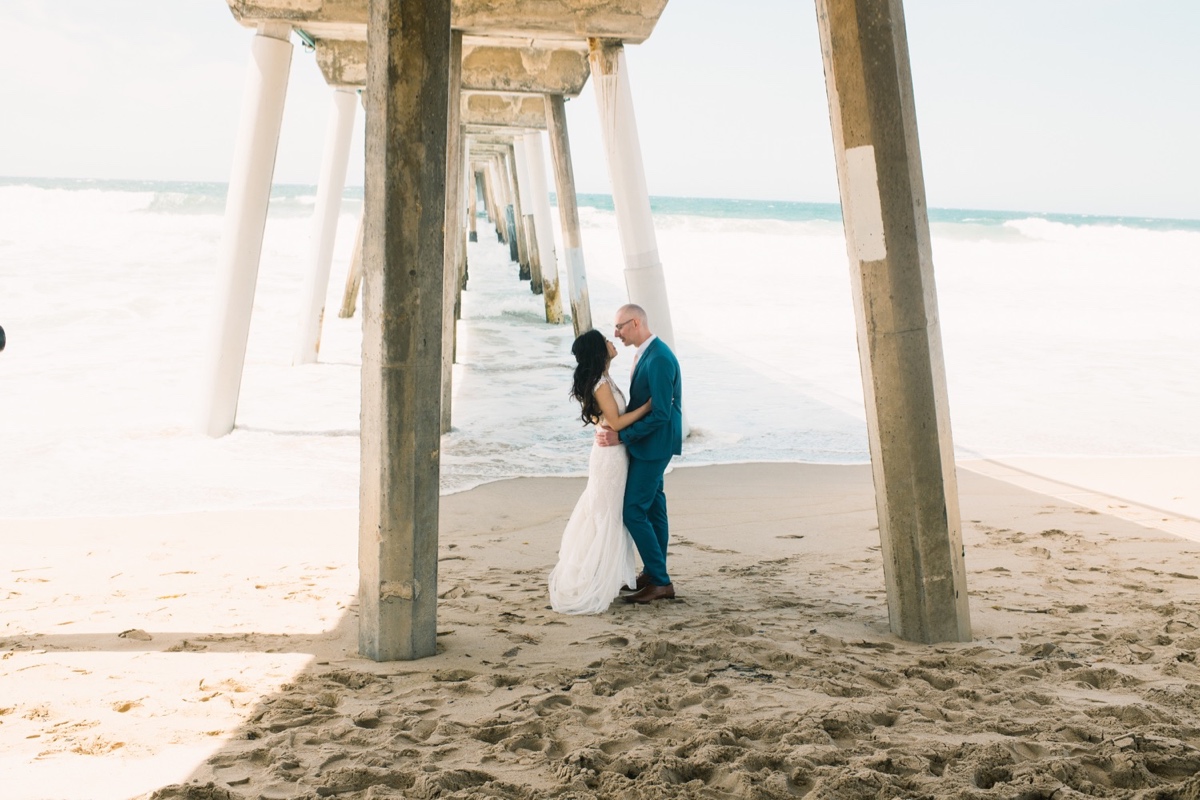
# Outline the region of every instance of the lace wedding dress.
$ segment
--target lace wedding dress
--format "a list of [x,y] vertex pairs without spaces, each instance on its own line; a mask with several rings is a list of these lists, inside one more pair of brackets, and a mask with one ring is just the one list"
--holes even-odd
[[[606,610],[623,585],[633,586],[636,579],[635,548],[623,521],[623,499],[628,467],[628,456],[624,445],[600,446],[593,442],[589,463],[588,482],[569,519],[562,537],[558,562],[549,577],[549,590],[552,608],[557,612],[569,614],[596,614]],[[606,375],[600,383],[608,383],[621,415],[626,411],[625,399],[618,387]]]

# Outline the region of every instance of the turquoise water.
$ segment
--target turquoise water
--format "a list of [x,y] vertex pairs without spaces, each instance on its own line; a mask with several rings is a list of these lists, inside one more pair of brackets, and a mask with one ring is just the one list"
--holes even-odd
[[[841,221],[840,204],[822,203],[704,198],[651,197],[651,210],[655,215],[674,215],[732,219],[762,219],[782,221]],[[1064,224],[1080,226],[1085,225],[1117,226],[1155,230],[1177,230],[1200,231],[1200,220],[1190,220],[1086,215],[1037,212],[930,208],[929,216],[930,223],[954,223],[999,226],[1011,221],[1034,218]],[[610,195],[582,194],[578,196],[579,205],[610,211],[614,209]]]
[[[191,182],[0,177],[0,186],[30,186],[45,189],[110,191],[155,194],[145,211],[158,213],[221,213],[224,207],[227,184],[216,182]],[[824,221],[837,222],[841,219],[839,204],[793,201],[671,197],[651,196],[651,210],[656,215],[685,216],[718,219],[770,220],[788,222]],[[1200,220],[1000,210],[930,208],[929,222],[998,227],[1015,220],[1036,219],[1073,226],[1115,226],[1156,231],[1200,231]],[[315,185],[273,185],[271,214],[281,216],[311,213],[316,191]],[[613,211],[612,197],[606,194],[579,194],[579,206],[605,211]],[[352,205],[363,200],[363,186],[350,186],[344,191],[345,211],[358,211]]]

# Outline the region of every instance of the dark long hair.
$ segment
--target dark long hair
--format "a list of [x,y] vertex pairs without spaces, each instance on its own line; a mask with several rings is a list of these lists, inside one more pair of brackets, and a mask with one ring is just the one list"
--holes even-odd
[[576,357],[577,365],[574,371],[570,396],[581,403],[581,418],[585,424],[595,424],[601,416],[602,412],[596,399],[594,389],[606,370],[608,363],[608,355],[607,342],[603,334],[593,328],[577,337],[572,346],[572,354]]

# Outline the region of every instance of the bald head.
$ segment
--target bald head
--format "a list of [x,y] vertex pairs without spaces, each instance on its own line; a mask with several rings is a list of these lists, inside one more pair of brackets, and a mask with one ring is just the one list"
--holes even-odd
[[615,318],[615,335],[627,346],[638,347],[652,335],[645,310],[636,304],[626,304],[618,309]]

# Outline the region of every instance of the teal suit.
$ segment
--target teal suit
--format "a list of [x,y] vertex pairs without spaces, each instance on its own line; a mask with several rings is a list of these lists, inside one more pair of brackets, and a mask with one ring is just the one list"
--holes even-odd
[[655,338],[642,353],[631,377],[629,409],[638,408],[648,400],[652,402],[651,413],[619,432],[619,438],[627,447],[630,463],[624,498],[624,520],[642,559],[645,573],[652,584],[662,586],[672,583],[666,568],[666,555],[669,530],[663,476],[672,456],[681,454],[682,435],[681,375],[678,362],[671,350],[661,339]]

